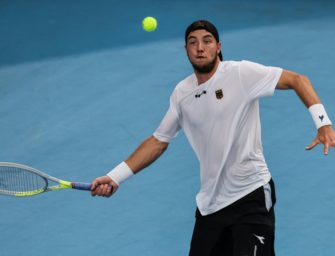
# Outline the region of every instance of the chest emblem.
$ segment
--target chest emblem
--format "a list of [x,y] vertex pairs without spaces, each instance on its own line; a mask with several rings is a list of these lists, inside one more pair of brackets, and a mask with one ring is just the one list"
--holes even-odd
[[219,89],[215,91],[216,98],[220,100],[221,98],[222,100],[224,96],[223,93],[222,89]]

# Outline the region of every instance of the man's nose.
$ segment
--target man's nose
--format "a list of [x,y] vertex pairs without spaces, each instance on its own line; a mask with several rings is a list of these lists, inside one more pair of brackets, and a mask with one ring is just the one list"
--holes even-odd
[[199,42],[197,46],[197,51],[203,51],[204,50],[203,43]]

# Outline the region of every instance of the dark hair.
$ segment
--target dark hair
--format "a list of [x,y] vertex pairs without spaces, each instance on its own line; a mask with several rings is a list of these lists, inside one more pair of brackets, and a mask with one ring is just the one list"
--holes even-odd
[[[219,40],[219,35],[217,30],[215,26],[210,22],[206,20],[199,20],[194,22],[188,26],[185,32],[185,43],[187,43],[187,39],[189,34],[194,31],[203,29],[207,31],[213,35],[217,42],[221,42]],[[221,61],[223,60],[221,50],[218,55]]]

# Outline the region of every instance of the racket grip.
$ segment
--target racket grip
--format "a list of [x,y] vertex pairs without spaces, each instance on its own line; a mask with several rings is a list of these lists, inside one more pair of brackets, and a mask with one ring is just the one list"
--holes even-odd
[[91,191],[91,183],[90,183],[75,182],[71,183],[73,189],[81,190],[90,191]]
[[[93,184],[89,183],[77,182],[72,182],[71,184],[73,189],[81,190],[90,191],[91,191],[91,185]],[[109,185],[110,189],[113,190],[113,186],[111,185]]]

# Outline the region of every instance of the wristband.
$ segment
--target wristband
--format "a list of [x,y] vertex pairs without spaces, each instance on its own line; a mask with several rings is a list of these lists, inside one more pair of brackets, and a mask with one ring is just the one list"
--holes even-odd
[[310,112],[315,124],[318,130],[321,126],[332,125],[332,123],[329,118],[327,114],[323,105],[321,104],[315,104],[309,107],[309,112]]
[[122,162],[108,173],[107,172],[107,176],[111,178],[117,185],[119,185],[123,182],[130,177],[134,175],[133,171],[131,170],[127,164],[124,161]]

